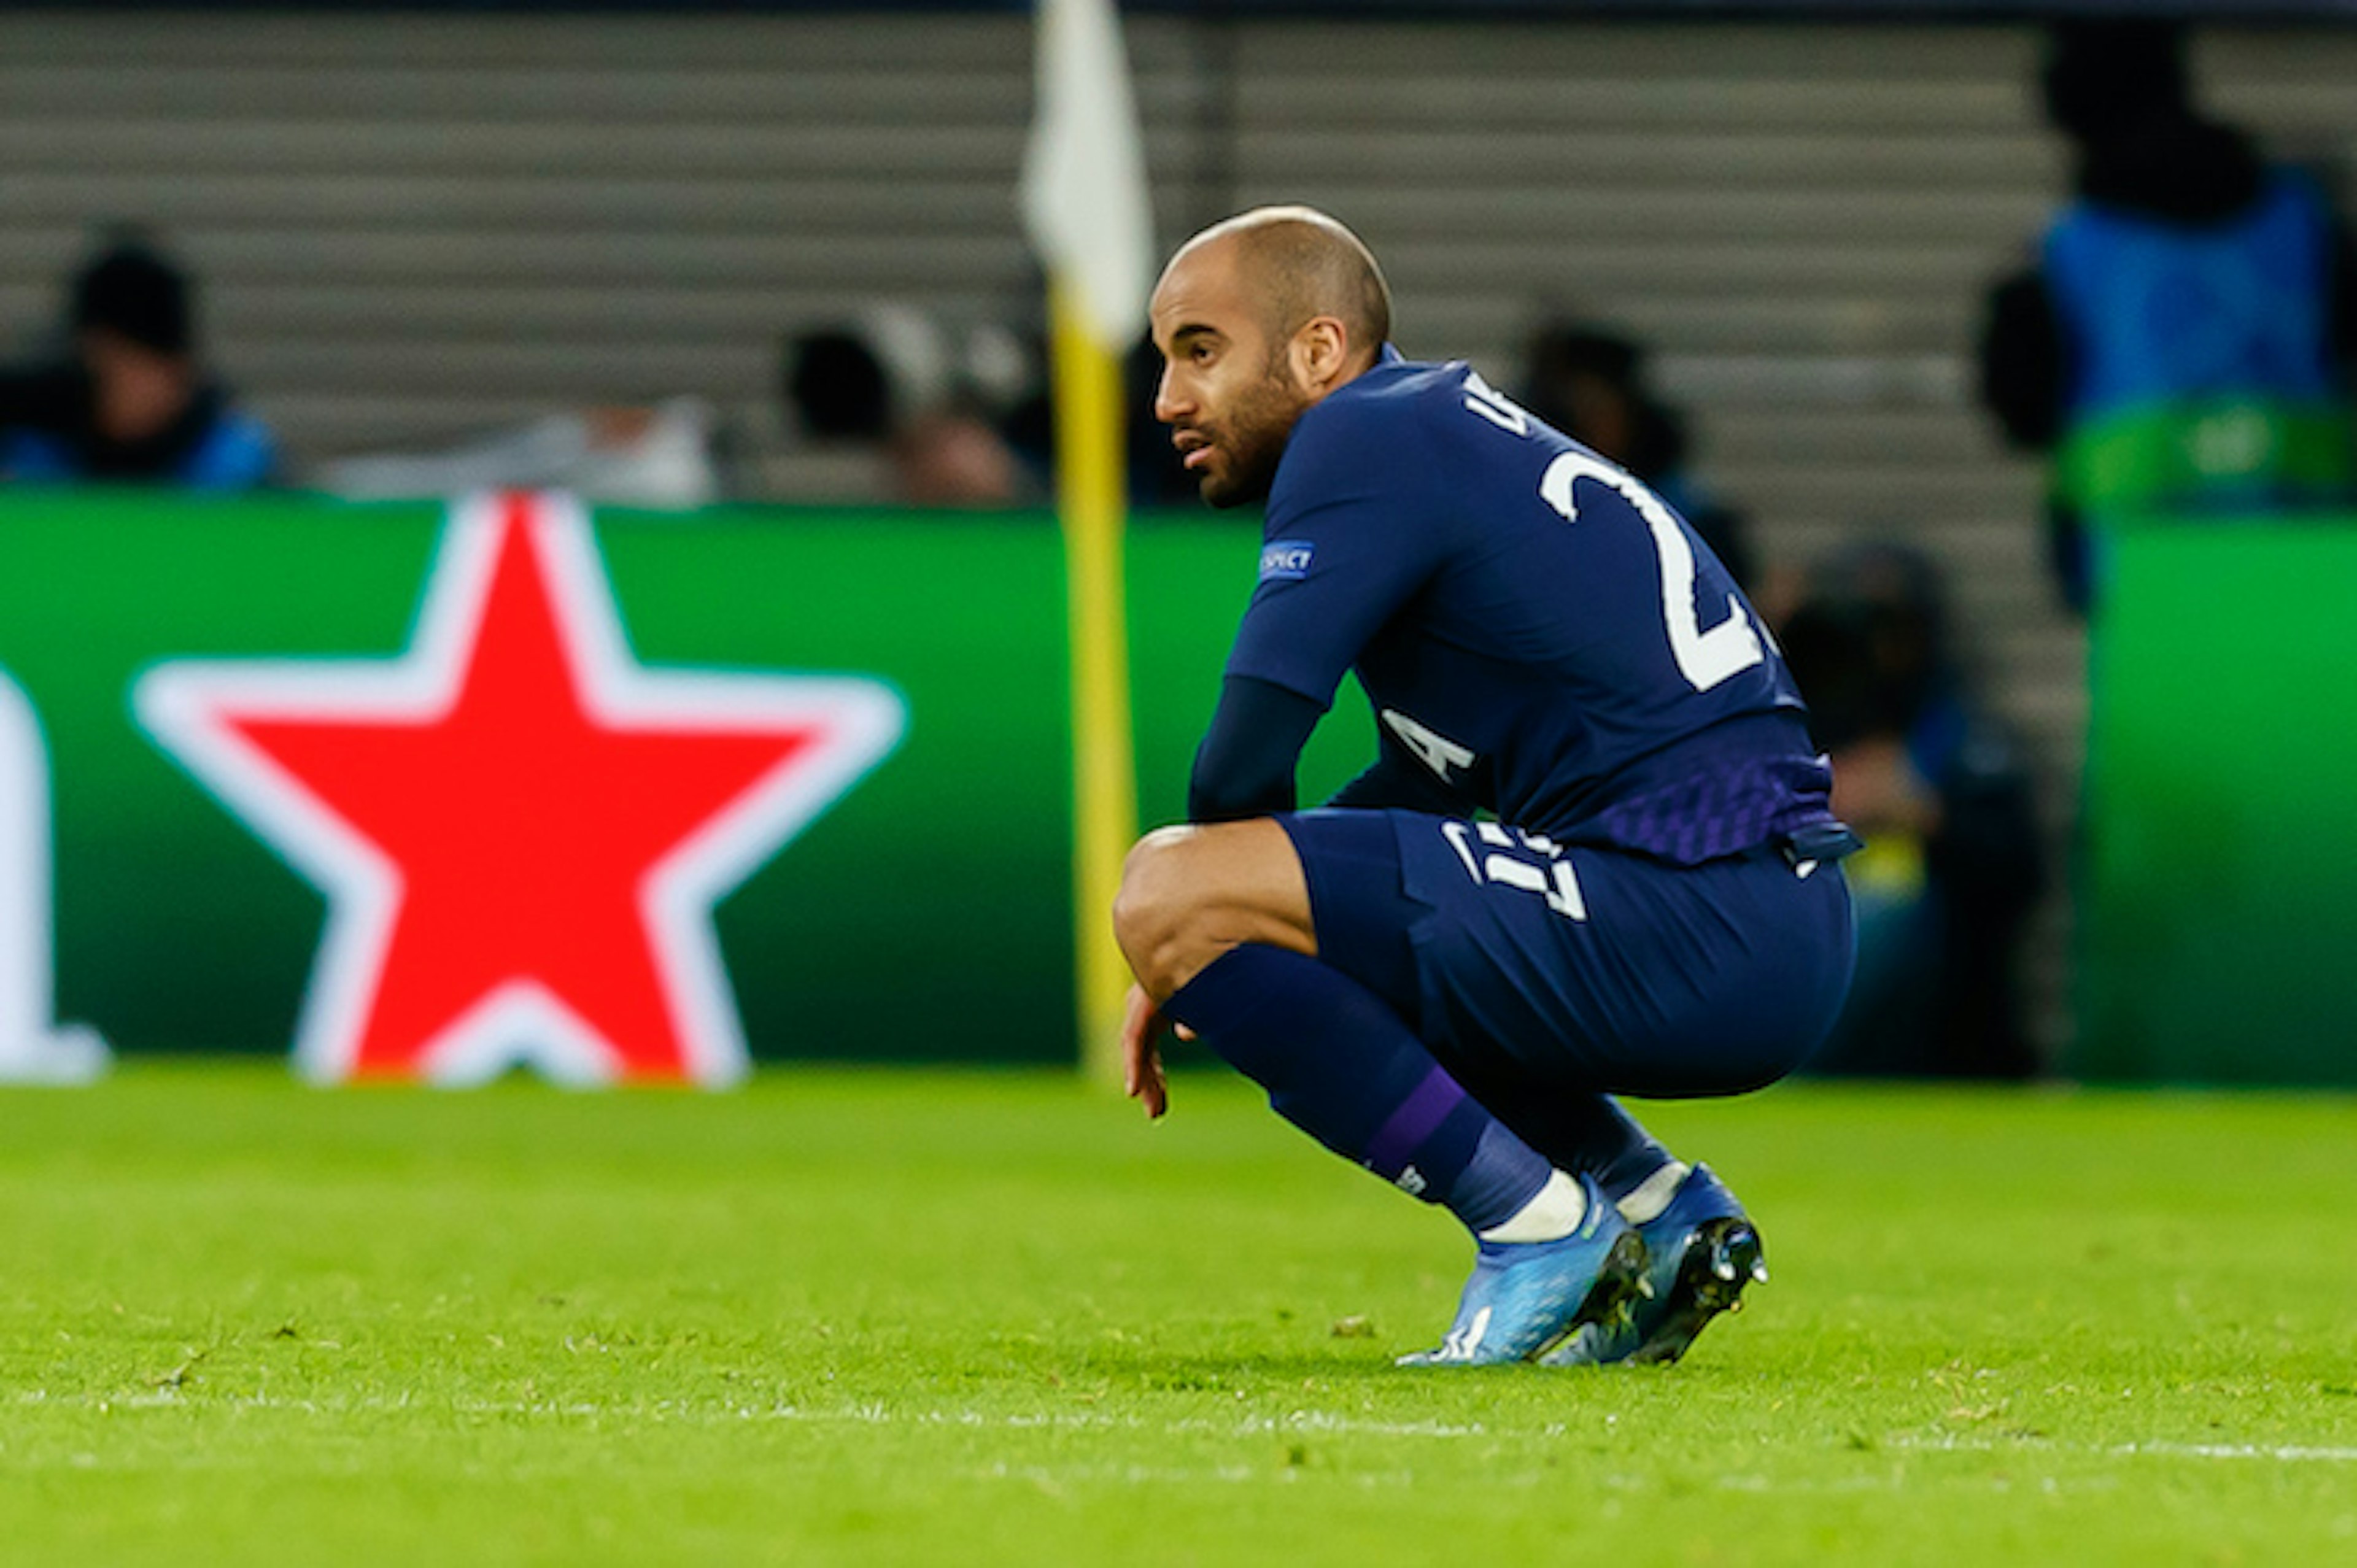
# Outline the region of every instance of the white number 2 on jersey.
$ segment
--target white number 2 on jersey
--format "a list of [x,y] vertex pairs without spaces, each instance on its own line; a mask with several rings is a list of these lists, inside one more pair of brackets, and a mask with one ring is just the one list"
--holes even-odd
[[1679,671],[1696,692],[1705,692],[1763,660],[1762,639],[1736,595],[1727,596],[1727,617],[1706,632],[1700,628],[1695,589],[1695,564],[1692,547],[1674,517],[1648,488],[1626,472],[1581,452],[1566,452],[1555,458],[1540,479],[1539,496],[1568,521],[1578,520],[1572,491],[1578,478],[1595,478],[1628,499],[1648,524],[1658,557],[1663,613],[1671,649]]

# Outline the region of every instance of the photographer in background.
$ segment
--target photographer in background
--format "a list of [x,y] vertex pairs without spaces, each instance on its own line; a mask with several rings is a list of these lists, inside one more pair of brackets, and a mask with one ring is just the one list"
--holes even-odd
[[2053,571],[2066,605],[2083,615],[2101,596],[2100,526],[2106,520],[2159,516],[2231,519],[2307,510],[2330,514],[2357,499],[2357,442],[2352,442],[2352,366],[2357,366],[2357,252],[2324,190],[2307,173],[2267,159],[2248,135],[2200,112],[2188,74],[2183,30],[2169,21],[2125,17],[2057,25],[2040,81],[2046,116],[2074,145],[2074,196],[2038,242],[2035,263],[1998,282],[1988,295],[1979,344],[1979,393],[2012,446],[2050,457],[2047,522]]
[[192,285],[174,263],[146,244],[128,240],[113,244],[85,264],[71,281],[66,321],[70,351],[51,361],[0,371],[0,479],[30,482],[124,482],[176,485],[206,489],[241,489],[270,482],[278,463],[274,441],[261,422],[234,407],[224,387],[206,374],[197,356]]
[[785,407],[804,437],[824,446],[872,454],[868,499],[926,508],[989,509],[1011,507],[1032,498],[1020,462],[991,418],[987,400],[962,368],[948,336],[928,316],[906,307],[873,310],[860,320],[797,334],[786,341],[781,358],[780,389]]
[[1858,962],[1847,1005],[1809,1070],[1874,1077],[2030,1078],[2040,1068],[2021,1019],[2018,951],[2025,924],[2045,883],[2045,864],[2029,777],[2009,737],[1974,704],[1948,650],[1943,589],[1932,561],[1902,545],[1875,543],[1837,551],[1809,571],[1796,607],[1778,634],[1811,711],[1813,734],[1834,762],[1833,808],[1867,843],[1847,865],[1857,916]]

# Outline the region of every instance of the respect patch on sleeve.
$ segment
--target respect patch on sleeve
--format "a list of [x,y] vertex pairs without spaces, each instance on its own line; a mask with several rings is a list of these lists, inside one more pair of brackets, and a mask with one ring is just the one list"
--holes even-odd
[[1263,584],[1302,580],[1308,575],[1314,556],[1314,544],[1305,541],[1275,541],[1265,544],[1260,559],[1258,581]]

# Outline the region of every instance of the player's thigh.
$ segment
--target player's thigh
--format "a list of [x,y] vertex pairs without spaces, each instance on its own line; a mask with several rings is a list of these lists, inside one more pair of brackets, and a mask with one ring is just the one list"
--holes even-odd
[[1430,1017],[1458,1048],[1564,1081],[1612,1092],[1672,1097],[1743,1092],[1779,1079],[1802,1063],[1828,1031],[1847,987],[1854,958],[1848,897],[1837,865],[1793,865],[1773,847],[1686,867],[1609,849],[1564,847],[1489,825],[1441,824],[1438,847],[1427,842],[1408,857],[1409,892],[1433,901],[1437,913],[1418,930],[1415,957]]
[[1425,1001],[1416,982],[1413,933],[1431,913],[1428,906],[1408,896],[1402,857],[1402,818],[1415,823],[1437,823],[1438,820],[1410,812],[1377,810],[1318,809],[1274,818],[1290,839],[1302,877],[1316,957],[1370,988],[1412,1026],[1422,1030]]
[[1285,820],[1305,869],[1321,959],[1374,988],[1442,1057],[1469,1069],[1615,1092],[1675,1095],[1726,1093],[1755,1087],[1790,1071],[1823,1035],[1846,985],[1850,959],[1847,895],[1832,865],[1803,875],[1772,851],[1684,868],[1607,850],[1570,849],[1501,826],[1400,812],[1313,812]]

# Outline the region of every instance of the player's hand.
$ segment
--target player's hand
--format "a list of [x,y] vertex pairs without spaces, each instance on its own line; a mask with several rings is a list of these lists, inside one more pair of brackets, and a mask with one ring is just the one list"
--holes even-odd
[[1168,1110],[1167,1086],[1157,1042],[1166,1026],[1160,1011],[1141,986],[1133,983],[1127,993],[1122,1038],[1125,1068],[1125,1093],[1140,1101],[1149,1119],[1159,1119]]

